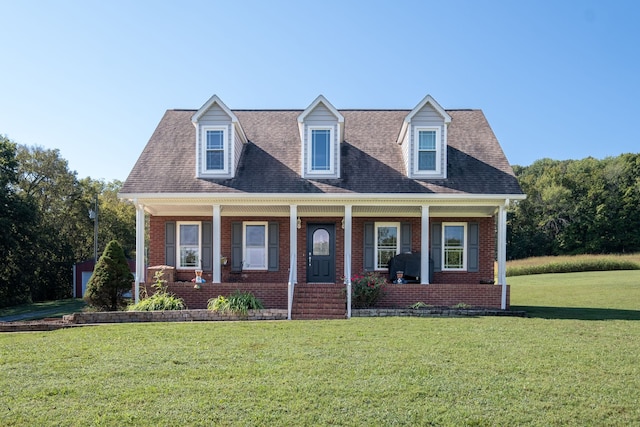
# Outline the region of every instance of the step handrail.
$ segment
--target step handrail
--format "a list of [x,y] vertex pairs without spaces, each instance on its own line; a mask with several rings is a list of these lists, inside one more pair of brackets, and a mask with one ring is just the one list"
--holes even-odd
[[297,265],[296,254],[292,252],[291,257],[290,265],[291,265],[289,277],[288,282],[288,312],[287,319],[292,321],[292,313],[294,293],[295,283],[295,269]]

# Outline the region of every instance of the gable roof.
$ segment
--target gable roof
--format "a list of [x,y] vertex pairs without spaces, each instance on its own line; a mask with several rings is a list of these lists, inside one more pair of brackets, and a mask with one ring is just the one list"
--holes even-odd
[[195,110],[169,110],[165,114],[122,187],[121,195],[134,194],[235,193],[251,195],[269,194],[323,193],[332,194],[349,193],[372,194],[379,193],[402,194],[521,195],[522,191],[502,150],[482,111],[478,110],[448,110],[451,121],[448,127],[448,177],[441,180],[407,178],[400,146],[394,143],[410,110],[342,110],[338,113],[344,117],[344,139],[341,145],[341,179],[304,179],[300,173],[301,147],[298,130],[298,119],[303,110],[236,110],[232,111],[244,129],[248,142],[244,147],[235,177],[231,179],[196,179],[193,170],[195,159],[195,129],[191,122]]
[[421,110],[424,106],[428,104],[432,106],[443,118],[445,123],[451,123],[451,118],[449,114],[430,96],[432,95],[427,95],[421,101],[406,117],[405,120],[406,122],[410,123],[413,116]]
[[410,111],[405,118],[396,141],[399,144],[401,144],[404,138],[414,116],[422,110],[426,105],[430,105],[443,119],[444,122],[447,126],[451,121],[451,117],[430,95],[426,95],[415,108]]
[[237,117],[221,100],[218,96],[214,94],[200,109],[195,112],[191,118],[192,123],[196,125],[199,119],[206,113],[215,105],[218,105],[230,119],[233,124],[237,130],[243,142],[247,141],[246,140],[246,136],[240,122]]
[[298,122],[303,122],[307,115],[315,109],[318,105],[322,103],[336,118],[339,123],[344,123],[344,117],[323,95],[319,95],[297,118]]

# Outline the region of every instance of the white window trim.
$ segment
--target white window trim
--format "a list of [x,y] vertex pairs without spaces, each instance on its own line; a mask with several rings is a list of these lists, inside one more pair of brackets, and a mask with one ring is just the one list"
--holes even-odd
[[[228,134],[228,126],[218,126],[208,125],[201,127],[201,168],[203,175],[224,175],[229,173],[229,150],[230,150]],[[223,169],[207,169],[207,131],[223,131]]]
[[[441,175],[442,171],[442,134],[441,127],[437,126],[414,126],[413,143],[413,171],[415,176],[430,176]],[[436,166],[435,170],[427,171],[419,170],[419,131],[435,131],[435,148]]]
[[[336,173],[335,146],[335,126],[313,126],[309,125],[307,128],[307,135],[305,147],[306,161],[306,175],[309,176],[319,177],[326,176],[334,176]],[[316,171],[312,170],[312,157],[313,153],[312,146],[312,135],[314,130],[330,130],[329,166],[329,170]]]
[[[243,270],[258,271],[268,271],[268,251],[269,247],[268,236],[269,235],[268,228],[268,221],[244,221],[243,224],[242,247],[243,255]],[[256,267],[249,266],[247,261],[248,257],[246,251],[247,250],[246,243],[246,227],[253,225],[260,225],[264,226],[265,235],[264,256],[264,266]]]
[[[468,231],[466,222],[446,222],[442,224],[442,253],[441,257],[442,261],[442,271],[467,271],[468,237],[467,235]],[[463,268],[446,268],[446,260],[445,253],[446,249],[445,242],[445,231],[447,226],[462,226],[464,230],[463,233]]]
[[378,268],[378,229],[381,227],[396,227],[397,231],[397,240],[396,255],[400,254],[401,244],[401,226],[400,222],[375,222],[374,227],[375,228],[374,235],[374,265],[375,271],[388,271],[388,268]]
[[[185,270],[202,269],[202,228],[201,222],[197,221],[177,221],[176,224],[176,268],[180,270]],[[196,267],[191,266],[185,267],[181,265],[181,239],[180,226],[183,225],[198,225],[198,259]]]

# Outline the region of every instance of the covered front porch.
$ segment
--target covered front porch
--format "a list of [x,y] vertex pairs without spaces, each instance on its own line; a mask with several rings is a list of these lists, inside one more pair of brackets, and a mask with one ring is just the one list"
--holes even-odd
[[[435,272],[432,284],[428,274],[421,274],[418,284],[390,285],[388,294],[380,303],[382,307],[405,307],[419,301],[436,306],[446,306],[460,303],[506,310],[509,306],[509,291],[506,285],[506,209],[510,199],[498,196],[492,197],[441,195],[431,198],[420,195],[389,199],[381,195],[339,197],[327,195],[321,199],[296,194],[295,199],[279,196],[247,200],[238,195],[206,198],[189,198],[151,195],[135,199],[136,213],[136,253],[145,253],[145,215],[149,213],[151,239],[156,245],[168,222],[199,221],[210,224],[210,251],[203,248],[202,256],[211,259],[204,273],[207,282],[197,290],[189,280],[194,276],[194,269],[177,269],[177,281],[169,283],[169,289],[185,299],[189,308],[198,308],[209,299],[238,289],[251,291],[270,308],[287,308],[290,318],[295,305],[296,288],[318,284],[337,285],[345,296],[345,317],[351,317],[351,279],[353,275],[369,269],[369,259],[375,259],[380,249],[367,244],[367,230],[373,225],[390,223],[398,224],[398,234],[410,232],[397,251],[420,252],[421,271],[429,272],[429,259],[437,243],[430,241],[434,225],[449,222],[478,222],[483,233],[492,235],[485,243],[469,249],[481,252],[486,258],[476,272],[463,270]],[[275,225],[273,236],[277,236],[278,244],[271,249],[277,262],[262,270],[243,268],[245,256],[234,242],[234,225],[258,221]],[[141,284],[152,282],[152,277],[145,278],[145,266],[143,257],[138,257],[136,263],[135,297],[139,298]],[[150,248],[149,265],[165,264],[163,247]],[[314,233],[319,227],[323,230],[317,243],[328,243],[329,250],[320,244],[318,253],[314,253]],[[495,277],[499,286],[480,284]],[[314,272],[324,269],[323,275],[314,276]],[[497,276],[492,269],[497,258]],[[322,259],[323,253],[330,259]]]

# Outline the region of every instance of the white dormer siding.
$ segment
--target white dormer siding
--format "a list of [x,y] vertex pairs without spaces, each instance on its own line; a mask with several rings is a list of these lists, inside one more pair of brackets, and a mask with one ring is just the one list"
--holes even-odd
[[447,126],[452,119],[431,96],[427,95],[406,117],[399,135],[397,142],[402,148],[403,157],[408,177],[416,179],[443,179],[447,177]]
[[343,138],[344,117],[321,95],[297,118],[300,132],[300,138],[302,145],[301,174],[304,178],[313,179],[331,179],[340,178],[340,144]]
[[247,140],[243,130],[237,118],[215,94],[192,117],[192,121],[196,129],[196,139],[195,143],[196,155],[196,177],[200,178],[221,179],[229,179],[234,177],[243,147]]

